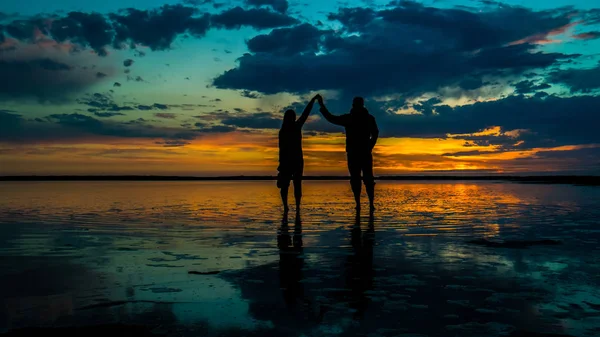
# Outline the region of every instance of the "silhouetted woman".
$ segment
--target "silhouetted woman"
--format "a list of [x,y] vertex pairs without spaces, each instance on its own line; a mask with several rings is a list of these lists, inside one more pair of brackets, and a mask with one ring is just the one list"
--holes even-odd
[[300,117],[296,121],[296,114],[294,110],[287,110],[284,115],[283,122],[279,134],[279,161],[277,185],[280,191],[285,213],[289,212],[288,201],[288,193],[290,181],[294,181],[294,194],[296,202],[296,209],[298,213],[300,207],[302,194],[301,186],[304,166],[302,147],[302,128],[308,117],[318,96],[317,94],[308,104]]

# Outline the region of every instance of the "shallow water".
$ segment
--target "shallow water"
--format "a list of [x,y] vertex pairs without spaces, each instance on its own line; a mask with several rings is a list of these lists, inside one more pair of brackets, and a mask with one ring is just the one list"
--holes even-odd
[[[552,332],[578,336],[600,336],[600,188],[587,186],[522,184],[495,182],[378,182],[375,216],[363,214],[356,218],[348,182],[305,182],[301,220],[291,210],[287,225],[282,222],[280,200],[273,182],[20,182],[0,184],[0,301],[0,327],[4,330],[30,326],[67,326],[115,322],[148,324],[156,331],[175,335],[314,336],[506,336],[516,331]],[[561,240],[561,245],[533,246],[526,249],[494,248],[467,243],[478,238],[493,240]],[[188,274],[188,271],[220,273],[207,275]]]

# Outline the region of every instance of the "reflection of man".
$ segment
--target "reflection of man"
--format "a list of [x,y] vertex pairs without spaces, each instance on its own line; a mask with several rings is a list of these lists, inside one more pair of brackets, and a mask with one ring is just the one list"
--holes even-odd
[[334,124],[345,127],[346,139],[346,147],[348,166],[351,182],[351,186],[354,196],[356,204],[356,208],[360,210],[361,178],[361,172],[368,196],[370,204],[370,209],[374,211],[374,187],[373,162],[372,151],[378,139],[379,131],[375,119],[364,106],[364,98],[355,96],[350,113],[338,116],[331,114],[325,106],[322,98],[319,94],[317,98],[320,106],[320,110],[326,120]]
[[349,255],[347,261],[346,286],[350,291],[352,298],[350,303],[350,307],[355,310],[354,319],[362,319],[367,309],[369,300],[364,293],[373,288],[373,244],[374,236],[373,217],[369,217],[369,227],[365,233],[362,232],[359,213],[357,214],[354,226],[351,231],[351,242],[353,254]]

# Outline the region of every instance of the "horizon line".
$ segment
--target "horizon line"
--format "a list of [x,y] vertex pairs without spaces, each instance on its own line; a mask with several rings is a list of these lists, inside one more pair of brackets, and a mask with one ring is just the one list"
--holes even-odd
[[[108,181],[272,181],[277,179],[277,175],[240,175],[218,176],[188,176],[166,175],[17,175],[13,176],[0,176],[0,181]],[[579,184],[592,185],[600,185],[600,175],[547,174],[513,175],[504,174],[490,175],[442,175],[444,174],[430,175],[424,174],[422,175],[383,175],[374,177],[376,180],[401,181],[418,180],[422,181],[465,180],[477,181],[478,180],[494,180],[515,182]],[[304,176],[302,180],[349,180],[350,176],[334,175],[321,175],[317,176]]]

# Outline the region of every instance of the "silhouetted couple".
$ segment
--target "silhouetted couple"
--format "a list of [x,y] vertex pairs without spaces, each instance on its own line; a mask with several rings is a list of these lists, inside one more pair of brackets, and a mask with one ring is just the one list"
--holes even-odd
[[288,201],[288,193],[290,181],[294,181],[294,190],[297,212],[300,208],[302,193],[301,187],[304,163],[302,148],[302,128],[312,109],[315,101],[318,101],[323,117],[331,123],[345,127],[346,141],[346,149],[350,181],[356,204],[356,209],[360,211],[361,179],[361,172],[369,200],[371,212],[374,208],[374,180],[372,151],[377,142],[379,131],[375,119],[364,106],[364,98],[355,96],[350,113],[337,116],[330,113],[324,104],[323,99],[320,95],[315,95],[307,105],[300,118],[296,119],[296,112],[290,109],[285,112],[281,129],[279,133],[279,170],[277,185],[281,190],[281,196],[285,212],[289,212]]

